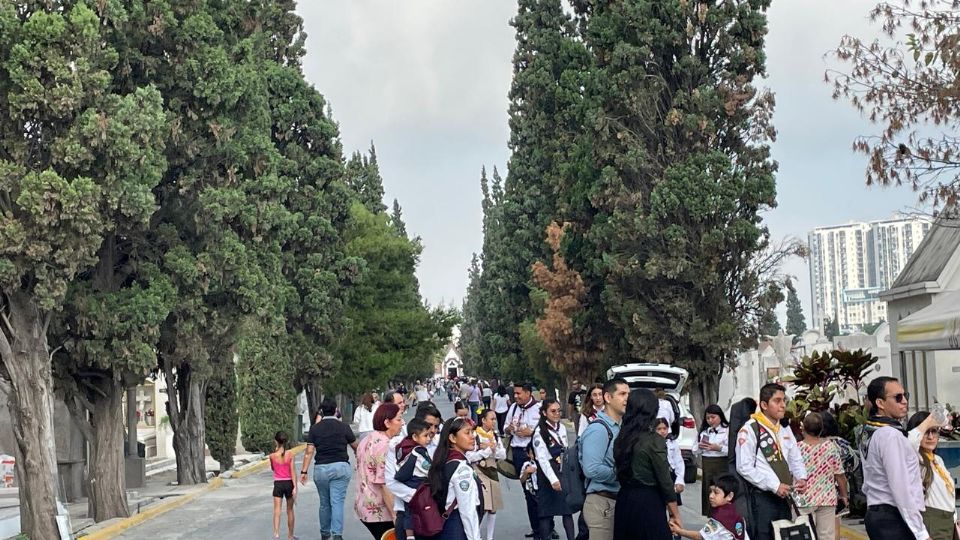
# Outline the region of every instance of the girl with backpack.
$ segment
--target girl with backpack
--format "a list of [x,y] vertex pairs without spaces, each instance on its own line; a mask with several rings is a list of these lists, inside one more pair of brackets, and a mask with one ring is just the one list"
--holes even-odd
[[567,540],[574,540],[573,513],[566,501],[566,497],[559,476],[567,444],[566,428],[561,422],[561,407],[557,399],[548,398],[541,402],[541,417],[533,436],[534,450],[538,464],[537,479],[540,488],[537,493],[537,503],[539,514],[539,537],[544,540],[551,538],[554,516],[561,516]]
[[440,435],[441,442],[434,456],[427,478],[433,500],[446,518],[441,532],[431,540],[482,540],[480,532],[480,523],[483,503],[480,483],[466,458],[466,452],[473,450],[475,442],[473,426],[470,420],[459,416],[446,421]]
[[283,499],[286,499],[286,505],[288,536],[288,540],[298,540],[294,533],[295,521],[294,504],[297,492],[297,487],[294,481],[295,475],[295,454],[286,454],[287,449],[288,437],[284,431],[278,431],[275,435],[276,450],[269,457],[274,479],[273,498],[274,503],[273,510],[273,540],[280,540],[280,529],[281,507]]

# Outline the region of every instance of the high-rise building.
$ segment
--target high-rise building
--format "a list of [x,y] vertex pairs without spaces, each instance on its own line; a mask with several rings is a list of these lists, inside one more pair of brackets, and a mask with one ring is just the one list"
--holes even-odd
[[886,320],[886,305],[879,300],[879,293],[891,285],[930,228],[931,219],[921,216],[896,216],[892,219],[816,228],[809,235],[811,292],[812,296],[812,320],[814,327],[823,329],[826,318],[837,320],[841,329],[853,329]]

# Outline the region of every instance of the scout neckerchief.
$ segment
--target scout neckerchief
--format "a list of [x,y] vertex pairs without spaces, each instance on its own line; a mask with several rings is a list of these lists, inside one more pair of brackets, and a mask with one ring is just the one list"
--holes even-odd
[[536,399],[531,395],[530,399],[526,405],[520,405],[515,402],[513,406],[513,413],[510,418],[512,423],[516,419],[517,409],[521,409],[521,416],[530,408],[536,403]]
[[921,448],[921,452],[930,464],[932,469],[943,481],[948,493],[954,493],[955,490],[953,481],[949,474],[947,473],[936,459],[934,453]]
[[[550,421],[546,421],[545,423],[548,429],[548,433],[547,436],[554,441],[556,447],[564,448],[565,446],[560,434],[561,424],[557,423],[556,427],[552,425]],[[562,465],[562,457],[563,453],[562,451],[554,457],[551,455],[551,461],[555,461],[557,465]],[[551,454],[549,441],[544,437],[544,442],[547,446],[546,450]]]
[[857,438],[857,446],[863,456],[868,457],[870,439],[877,430],[884,427],[892,427],[897,430],[906,437],[907,433],[900,422],[892,418],[883,416],[871,415],[859,431]]
[[730,503],[713,509],[712,514],[712,518],[721,524],[737,540],[743,540],[745,537],[745,523],[744,519],[738,512],[735,504]]
[[[495,457],[482,459],[474,464],[474,468],[480,473],[493,480],[500,480]],[[476,435],[476,444],[478,451],[480,448],[481,439],[486,439],[492,442],[496,443],[495,434],[486,432],[482,427],[477,427],[475,431]]]
[[765,415],[761,412],[757,412],[750,416],[755,422],[758,449],[763,455],[773,471],[781,482],[788,485],[792,484],[792,475],[789,469],[789,465],[784,458],[779,441],[777,437],[781,428],[780,425],[773,422]]

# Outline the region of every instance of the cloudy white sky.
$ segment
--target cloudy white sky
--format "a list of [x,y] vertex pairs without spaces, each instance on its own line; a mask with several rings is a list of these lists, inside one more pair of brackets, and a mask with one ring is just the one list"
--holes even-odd
[[[511,80],[511,56],[516,43],[509,23],[517,4],[507,0],[301,0],[298,10],[305,22],[308,52],[304,62],[305,75],[330,100],[347,152],[376,145],[388,203],[396,197],[401,203],[409,232],[422,237],[425,247],[418,273],[424,297],[432,303],[460,304],[465,294],[470,255],[480,250],[482,240],[479,177],[480,166],[497,167],[505,174],[508,157],[507,94]],[[777,94],[775,123],[780,134],[773,153],[780,166],[778,177],[778,206],[764,217],[775,239],[793,235],[802,238],[815,226],[884,218],[913,206],[916,199],[910,190],[867,188],[864,184],[864,158],[849,149],[855,136],[877,131],[847,104],[833,101],[822,76],[829,61],[823,57],[845,33],[869,38],[879,32],[866,18],[874,0],[774,0],[769,16],[767,85]],[[797,278],[807,320],[811,314],[808,267],[798,259],[785,268]]]

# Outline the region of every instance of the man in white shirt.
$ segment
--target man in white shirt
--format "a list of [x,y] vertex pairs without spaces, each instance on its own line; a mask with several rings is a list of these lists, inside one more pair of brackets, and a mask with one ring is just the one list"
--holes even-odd
[[897,379],[890,377],[877,377],[867,386],[867,398],[871,409],[869,418],[860,433],[858,446],[863,456],[862,462],[864,481],[862,490],[867,500],[865,523],[868,536],[873,540],[926,540],[930,537],[923,522],[921,513],[926,509],[917,451],[910,442],[900,423],[907,416],[909,396]]
[[[540,403],[532,397],[533,388],[530,383],[517,383],[514,388],[515,403],[508,409],[504,430],[507,434],[512,436],[510,443],[512,455],[512,461],[515,467],[527,461],[527,447],[531,442],[534,429],[539,422],[540,414]],[[527,511],[532,533],[536,533],[539,528],[539,516],[536,506],[530,504],[530,497],[526,497],[527,501]]]
[[807,472],[800,451],[789,427],[781,427],[780,422],[784,416],[786,407],[785,387],[771,382],[761,388],[759,401],[760,411],[752,415],[738,433],[736,456],[737,471],[751,486],[749,501],[752,511],[754,529],[748,534],[752,540],[773,540],[772,521],[791,518],[791,507],[787,500],[793,488],[802,491],[806,486]]

